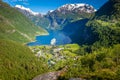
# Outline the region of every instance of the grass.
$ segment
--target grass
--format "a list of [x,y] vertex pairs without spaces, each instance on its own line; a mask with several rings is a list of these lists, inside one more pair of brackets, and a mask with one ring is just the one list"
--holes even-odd
[[41,60],[38,61],[34,54],[31,51],[28,47],[12,41],[0,40],[0,79],[3,80],[22,80],[20,79],[25,80],[30,80],[36,76],[37,75],[48,71],[47,65]]

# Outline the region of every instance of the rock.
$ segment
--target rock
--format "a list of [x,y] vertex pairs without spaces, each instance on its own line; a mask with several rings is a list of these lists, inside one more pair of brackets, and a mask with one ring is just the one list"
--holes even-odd
[[32,79],[33,80],[58,80],[59,76],[63,73],[66,72],[66,71],[68,67],[66,65],[62,70],[53,72],[51,72],[44,74],[38,76]]
[[61,73],[60,71],[56,72],[58,71],[54,72],[51,72],[41,75],[38,76],[33,79],[34,80],[57,80]]

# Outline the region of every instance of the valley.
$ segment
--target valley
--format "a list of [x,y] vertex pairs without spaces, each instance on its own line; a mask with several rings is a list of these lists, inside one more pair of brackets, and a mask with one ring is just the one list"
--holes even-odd
[[65,4],[61,6],[54,10],[50,11],[44,15],[33,11],[29,8],[25,8],[25,7],[21,5],[17,5],[14,7],[12,7],[6,3],[0,0],[0,80],[120,80],[120,25],[119,20],[120,22],[120,0],[108,0],[100,9],[96,10],[92,5],[80,3],[70,4]]

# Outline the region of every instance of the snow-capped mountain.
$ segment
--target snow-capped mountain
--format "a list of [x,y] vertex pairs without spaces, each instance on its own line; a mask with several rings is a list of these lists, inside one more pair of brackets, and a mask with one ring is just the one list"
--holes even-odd
[[39,12],[35,12],[33,11],[29,8],[27,8],[21,5],[17,5],[14,7],[24,14],[29,16],[30,15],[36,16],[41,15]]
[[46,16],[49,20],[50,22],[49,28],[55,29],[59,29],[57,28],[61,29],[65,24],[78,20],[86,18],[89,18],[91,14],[95,12],[97,10],[92,6],[88,4],[80,3],[78,4],[66,4],[60,7],[53,11],[49,11]]
[[94,7],[88,4],[81,3],[77,4],[66,4],[62,6],[55,10],[63,13],[72,12],[81,12],[92,13],[96,11],[96,9],[92,8]]
[[48,13],[44,15],[41,15],[41,14],[37,12],[33,12],[31,9],[27,8],[24,7],[20,5],[16,5],[15,8],[21,12],[33,21],[36,25],[41,26],[48,29],[54,29],[52,30],[57,29],[62,29],[66,24],[79,20],[87,18],[89,18],[91,14],[95,12],[97,10],[95,9],[94,8],[94,7],[88,4],[80,3],[78,4],[66,4],[60,7],[55,10],[52,10],[48,11]]
[[[44,28],[43,24],[44,26],[45,22],[44,24],[45,20],[47,23],[47,21],[44,17],[44,15],[40,14],[42,13],[32,11],[30,8],[27,8],[21,5],[16,5],[15,8],[16,9],[22,13],[34,23],[36,24],[34,25],[40,26]],[[47,26],[46,24],[45,26]]]

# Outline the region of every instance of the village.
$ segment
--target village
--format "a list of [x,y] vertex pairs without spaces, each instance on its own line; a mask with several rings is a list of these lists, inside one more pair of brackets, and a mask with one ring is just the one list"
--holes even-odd
[[[56,40],[57,39],[53,38],[50,43],[50,45],[44,45],[31,47],[32,52],[33,52],[38,59],[38,61],[41,57],[45,59],[43,60],[46,60],[47,63],[50,67],[56,64],[61,61],[65,62],[66,60],[71,59],[76,60],[77,58],[77,54],[74,54],[74,50],[75,51],[79,50],[79,47],[78,47],[74,49],[75,50],[71,49],[70,44],[69,46],[59,45],[54,45],[56,44]],[[76,46],[78,45],[74,44],[72,44]]]

